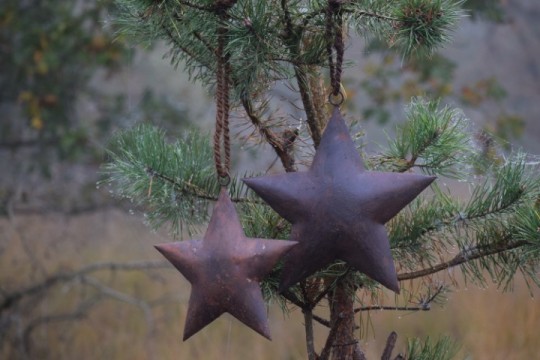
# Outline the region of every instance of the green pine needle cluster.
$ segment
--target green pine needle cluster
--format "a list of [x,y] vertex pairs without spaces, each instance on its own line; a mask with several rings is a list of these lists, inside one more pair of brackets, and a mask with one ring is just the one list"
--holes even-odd
[[[128,199],[136,205],[145,209],[146,220],[153,229],[165,225],[170,225],[174,237],[178,236],[184,225],[191,232],[194,226],[204,223],[208,218],[208,204],[218,199],[220,185],[215,174],[213,151],[208,138],[195,131],[188,132],[184,138],[169,142],[164,131],[148,125],[139,125],[128,131],[118,134],[112,141],[108,152],[109,160],[103,168],[106,178],[100,183],[110,185],[118,196]],[[229,187],[233,201],[246,201],[246,189],[238,179],[233,178]]]
[[388,151],[384,152],[382,156],[378,158],[379,168],[386,168],[395,171],[404,172],[417,167],[427,174],[443,176],[453,178],[461,178],[469,174],[473,146],[470,134],[470,124],[460,110],[447,107],[441,107],[438,101],[427,101],[421,98],[412,100],[406,111],[406,121],[399,130],[395,138],[389,142]]
[[396,38],[396,45],[402,49],[406,55],[425,52],[430,53],[439,46],[449,41],[449,34],[462,16],[461,7],[463,1],[443,0],[400,0],[397,8],[394,10],[393,15],[396,19],[397,23],[398,31]]
[[412,339],[408,341],[406,360],[410,360],[450,360],[455,358],[459,350],[459,348],[448,337],[444,337],[434,341],[428,337],[423,341],[416,339]]
[[[226,18],[219,16],[213,1],[145,0],[116,0],[120,9],[118,21],[122,34],[146,44],[152,44],[159,40],[165,41],[170,49],[168,55],[174,65],[183,64],[194,79],[209,87],[215,86],[217,28],[226,26],[228,39],[225,52],[229,60],[234,92],[237,100],[244,94],[262,93],[277,81],[290,80],[301,70],[306,71],[309,66],[327,66],[325,29],[326,25],[325,14],[326,1],[273,1],[239,0],[228,10]],[[431,53],[448,39],[449,34],[461,16],[460,8],[461,0],[402,0],[393,2],[376,0],[358,2],[344,2],[341,12],[345,23],[355,28],[365,36],[374,35],[383,37],[392,45],[396,45],[406,56],[415,53]]]

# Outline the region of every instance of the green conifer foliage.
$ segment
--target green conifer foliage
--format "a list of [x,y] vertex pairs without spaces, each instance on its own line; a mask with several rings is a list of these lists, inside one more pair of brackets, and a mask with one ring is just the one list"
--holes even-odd
[[[334,348],[336,332],[355,338],[354,326],[345,329],[339,314],[332,311],[328,320],[315,315],[312,310],[326,300],[350,310],[344,317],[372,310],[427,310],[460,282],[448,275],[449,268],[460,267],[466,279],[482,284],[491,280],[505,289],[509,288],[516,273],[521,272],[528,281],[538,283],[537,275],[540,246],[538,201],[540,194],[538,162],[530,156],[518,153],[486,159],[473,138],[470,123],[460,110],[443,106],[436,100],[414,99],[407,109],[404,122],[389,139],[387,148],[375,154],[362,154],[371,170],[424,173],[440,177],[434,186],[387,224],[399,279],[405,288],[391,305],[379,285],[338,261],[285,292],[277,293],[281,267],[277,266],[261,285],[267,301],[276,300],[284,307],[297,306],[304,312],[308,359],[363,359],[362,351],[355,342],[346,350]],[[326,97],[329,92],[322,80],[328,66],[325,13],[329,2],[320,0],[305,1],[295,0],[261,1],[117,0],[122,9],[120,21],[124,33],[147,43],[164,39],[170,47],[168,54],[174,66],[181,65],[193,78],[213,91],[215,83],[217,35],[219,27],[226,27],[227,44],[225,50],[230,65],[233,111],[244,114],[255,135],[271,146],[286,171],[293,171],[309,162],[326,121]],[[213,166],[212,151],[206,136],[194,133],[174,142],[168,142],[163,131],[147,126],[140,126],[117,136],[110,148],[110,160],[105,167],[107,180],[120,194],[146,207],[148,220],[154,228],[169,223],[177,236],[183,225],[201,225],[207,221],[208,207],[216,200],[219,188]],[[340,1],[344,34],[354,29],[364,36],[376,36],[401,49],[403,56],[428,54],[447,41],[461,14],[461,1],[446,0]],[[290,226],[238,181],[246,174],[232,174],[230,191],[248,236],[287,239]],[[278,83],[288,83],[303,111],[301,131],[292,131],[294,120],[276,114],[280,102],[270,98],[270,90]],[[409,343],[406,359],[452,359],[456,353],[454,345],[445,338],[435,342],[414,340]],[[330,328],[327,343],[319,352],[313,344],[313,322]],[[469,185],[469,197],[454,196],[445,181],[458,181]],[[422,286],[407,287],[408,280],[418,280]],[[389,353],[393,346],[389,338]]]

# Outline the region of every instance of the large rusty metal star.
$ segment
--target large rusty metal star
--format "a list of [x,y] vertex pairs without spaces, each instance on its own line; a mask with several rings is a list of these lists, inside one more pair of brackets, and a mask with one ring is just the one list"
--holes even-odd
[[399,286],[386,230],[384,225],[428,186],[436,178],[409,173],[375,172],[365,170],[363,162],[355,147],[339,110],[336,106],[321,140],[312,164],[308,171],[245,179],[245,183],[251,188],[279,214],[292,224],[291,239],[300,242],[285,257],[280,289],[284,290],[336,260],[341,260],[390,289],[398,293]]
[[207,230],[202,240],[193,240],[156,245],[157,249],[181,272],[192,285],[192,290],[189,302],[183,340],[186,340],[225,312],[229,313],[260,334],[270,339],[270,335],[266,310],[259,283],[272,269],[281,256],[297,242],[282,240],[269,240],[245,237],[238,216],[226,190],[223,189],[216,204]]

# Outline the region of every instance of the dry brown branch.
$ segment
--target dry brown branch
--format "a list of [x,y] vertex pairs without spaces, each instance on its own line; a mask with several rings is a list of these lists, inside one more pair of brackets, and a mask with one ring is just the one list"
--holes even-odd
[[393,331],[392,331],[389,336],[387,340],[385,348],[381,357],[381,360],[390,360],[392,355],[393,350],[396,344],[397,338],[397,333]]
[[140,262],[120,263],[114,263],[112,262],[92,264],[71,272],[59,272],[47,277],[43,280],[33,285],[28,286],[22,289],[8,293],[4,296],[0,303],[0,314],[8,310],[25,298],[38,295],[56,285],[62,283],[70,282],[82,278],[86,275],[96,272],[105,270],[112,271],[141,271],[145,270],[170,268],[170,264],[165,261],[138,261]]
[[258,131],[266,142],[272,147],[279,158],[284,168],[288,172],[296,171],[294,157],[291,152],[293,143],[296,138],[288,139],[280,137],[267,126],[264,123],[257,114],[250,99],[243,95],[242,100],[242,105],[248,117],[253,125]]
[[493,255],[518,248],[528,244],[528,241],[515,241],[517,242],[512,242],[500,244],[494,244],[478,246],[467,250],[462,251],[450,260],[424,269],[408,273],[398,274],[398,280],[400,281],[414,279],[427,276],[474,260]]

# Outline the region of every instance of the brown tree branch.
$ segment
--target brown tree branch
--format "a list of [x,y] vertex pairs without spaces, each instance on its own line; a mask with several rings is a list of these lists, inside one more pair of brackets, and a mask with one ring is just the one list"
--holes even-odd
[[[380,20],[388,21],[393,22],[398,20],[397,18],[382,14],[375,13],[367,11],[353,11],[349,9],[342,9],[342,12],[351,14],[354,13],[362,17],[368,17]],[[317,17],[323,15],[327,9],[323,8],[312,12],[308,14],[304,17],[303,23],[304,27],[308,26],[310,21]]]
[[[74,311],[70,312],[43,316],[33,319],[25,328],[22,335],[24,348],[26,352],[30,352],[31,336],[33,332],[37,327],[51,323],[79,320],[85,318],[93,307],[99,303],[100,299],[106,297],[135,306],[141,309],[144,315],[149,328],[148,334],[152,334],[154,330],[154,322],[151,310],[152,305],[142,300],[109,287],[103,284],[96,279],[84,275],[80,277],[83,283],[91,286],[97,290],[98,294],[80,303]],[[159,305],[159,303],[154,304]]]
[[99,300],[99,296],[98,296],[81,303],[75,310],[71,312],[52,315],[48,315],[37,318],[31,321],[24,329],[22,336],[23,350],[28,354],[31,350],[31,336],[34,330],[40,326],[51,323],[60,322],[70,321],[82,319],[86,316],[91,309],[93,307],[97,304]]
[[312,310],[308,308],[303,309],[306,343],[307,351],[309,360],[319,360],[319,358],[315,351],[314,341],[313,324],[313,317]]
[[339,282],[344,280],[345,278],[349,273],[352,267],[348,266],[344,273],[340,275],[332,281],[333,282],[329,285],[320,293],[318,295],[314,300],[313,302],[313,306],[316,306],[329,292],[333,290],[338,283]]
[[25,298],[39,294],[60,283],[69,282],[83,277],[83,276],[94,272],[106,270],[111,271],[139,271],[153,269],[159,269],[170,268],[170,264],[166,261],[138,261],[140,262],[120,263],[97,263],[86,266],[78,270],[70,272],[60,272],[46,278],[38,283],[14,292],[9,293],[5,295],[0,303],[0,314],[9,309]]
[[388,337],[385,348],[381,357],[381,360],[391,360],[392,353],[397,341],[397,333],[393,331],[392,331]]
[[[308,124],[315,147],[318,147],[322,134],[322,130],[319,125],[317,119],[316,112],[314,108],[309,85],[309,80],[305,66],[294,65],[293,66],[302,101]],[[293,59],[300,58],[300,53],[301,29],[297,28],[293,22],[288,6],[287,0],[281,0],[281,6],[283,11],[285,28],[284,34],[284,39],[288,46]]]
[[306,120],[314,143],[315,148],[317,148],[320,142],[322,135],[322,129],[317,120],[317,114],[313,104],[311,93],[309,85],[309,80],[308,75],[304,66],[294,66],[295,75],[299,89],[300,94],[306,116]]
[[292,172],[296,171],[294,157],[291,152],[293,143],[296,138],[281,138],[268,127],[264,125],[263,121],[258,117],[254,110],[251,100],[246,96],[242,96],[241,99],[242,104],[245,111],[252,124],[257,128],[259,132],[268,144],[272,147],[279,158],[286,172]]
[[313,314],[313,320],[317,321],[320,324],[328,328],[330,328],[330,321],[323,318],[317,315]]
[[479,246],[466,250],[462,251],[450,260],[433,266],[431,267],[416,271],[407,273],[398,274],[398,280],[401,281],[419,278],[427,276],[453,267],[471,261],[485,257],[498,254],[507,251],[515,249],[525,245],[530,244],[526,241],[517,241],[500,244],[494,244]]
[[354,309],[355,314],[356,313],[366,311],[386,310],[397,311],[429,311],[431,307],[427,306],[418,306],[414,307],[404,306],[381,306],[375,305],[377,306],[367,306],[361,307]]

